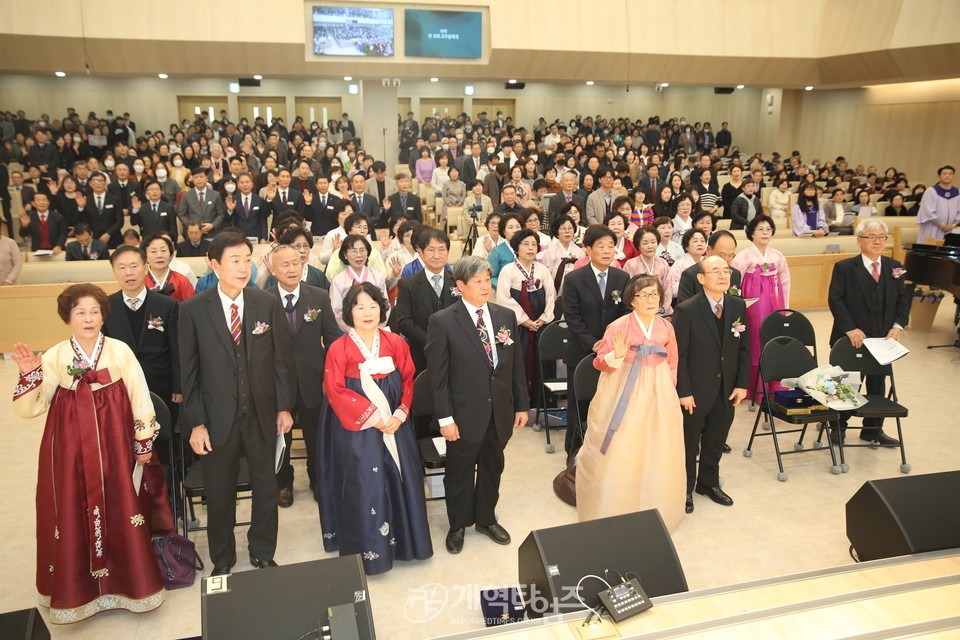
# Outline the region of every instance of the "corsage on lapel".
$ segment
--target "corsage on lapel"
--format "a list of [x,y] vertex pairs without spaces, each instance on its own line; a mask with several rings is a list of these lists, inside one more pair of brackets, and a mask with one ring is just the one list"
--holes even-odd
[[892,275],[893,279],[900,279],[907,271],[903,268],[892,268]]
[[621,302],[621,298],[619,290],[613,290],[610,295],[615,304],[620,304]]
[[514,341],[511,337],[511,331],[505,327],[501,327],[496,334],[495,338],[497,343],[503,346],[510,346],[514,344]]
[[308,323],[316,321],[319,317],[320,313],[319,309],[309,309],[303,314],[304,321]]
[[457,298],[459,298],[463,295],[457,286],[454,286],[450,288],[450,293],[452,297]]
[[265,333],[271,329],[270,325],[262,322],[256,322],[255,326],[252,332],[253,335],[260,335]]
[[727,294],[732,296],[741,297],[742,293],[740,288],[735,286],[732,286],[728,289]]
[[162,318],[158,316],[153,316],[148,319],[147,328],[149,329],[156,330],[161,332],[165,332],[164,322]]
[[739,338],[742,332],[744,332],[746,328],[739,317],[732,323],[731,331],[736,338]]

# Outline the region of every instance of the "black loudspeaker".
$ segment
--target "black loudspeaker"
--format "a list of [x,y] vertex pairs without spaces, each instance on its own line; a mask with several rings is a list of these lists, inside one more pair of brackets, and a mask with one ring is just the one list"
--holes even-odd
[[37,608],[34,608],[0,614],[0,639],[5,640],[50,640],[50,634]]
[[525,87],[525,82],[516,82],[514,83],[505,83],[504,88],[508,90],[523,90]]
[[327,609],[339,605],[354,606],[359,640],[375,640],[375,634],[371,606],[360,555],[350,555],[259,570],[246,571],[228,575],[225,581],[220,577],[204,577],[201,587],[202,635],[205,640],[271,640],[315,637],[319,624],[328,624]]
[[714,87],[714,94],[731,94],[735,91],[734,87]]
[[900,477],[869,481],[862,486],[846,504],[846,522],[847,536],[861,561],[871,560],[960,547],[960,503],[956,500],[960,492],[960,471]]
[[244,87],[257,87],[261,86],[261,80],[253,78],[238,78],[238,82],[239,86]]
[[[519,580],[529,618],[536,618],[586,609],[576,598],[578,581],[590,574],[619,583],[619,574],[629,579],[628,572],[636,573],[645,592],[652,597],[688,591],[683,570],[669,534],[658,511],[654,509],[630,514],[605,518],[531,532],[519,548]],[[588,606],[596,607],[599,602],[598,593],[606,588],[603,583],[593,578],[583,580],[580,596]]]

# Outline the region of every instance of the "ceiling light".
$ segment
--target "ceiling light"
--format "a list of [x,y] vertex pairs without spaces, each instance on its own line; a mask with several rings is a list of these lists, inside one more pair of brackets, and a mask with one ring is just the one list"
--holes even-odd
[[663,88],[665,88],[669,87],[669,83],[665,82],[661,83],[660,82],[660,86]]
[[343,77],[343,80],[349,82],[353,80],[353,77],[348,75]]
[[805,87],[806,92],[807,91],[811,91],[815,88],[811,85],[809,85]]
[[257,75],[253,75],[253,79],[256,80],[262,80],[263,76],[258,74]]
[[429,81],[435,83],[439,81],[439,78],[435,77],[431,77]]
[[60,77],[65,77],[66,75],[66,73],[62,71],[56,71],[55,74],[55,76]]
[[474,85],[465,85],[464,88],[464,94],[468,96],[472,96],[474,95],[475,89]]
[[746,86],[742,84],[738,84],[737,86],[736,84],[736,89],[744,89],[745,87]]
[[510,79],[506,82],[508,82],[508,84],[516,84],[518,81],[515,79]]
[[158,76],[158,78],[162,79],[166,79],[169,77],[168,74],[164,73],[159,73]]
[[589,86],[593,86],[595,84],[594,81],[590,80],[587,80],[585,84]]

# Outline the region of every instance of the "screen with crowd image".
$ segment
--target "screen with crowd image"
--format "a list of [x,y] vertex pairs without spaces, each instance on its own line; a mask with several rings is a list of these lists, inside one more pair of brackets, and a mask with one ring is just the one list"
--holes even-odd
[[312,14],[313,20],[313,51],[315,55],[388,57],[394,55],[394,9],[352,7],[314,6]]

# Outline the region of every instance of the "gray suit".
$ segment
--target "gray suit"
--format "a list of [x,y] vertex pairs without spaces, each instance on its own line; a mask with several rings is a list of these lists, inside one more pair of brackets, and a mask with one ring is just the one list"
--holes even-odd
[[214,229],[204,235],[211,236],[216,234],[222,226],[226,216],[226,207],[220,195],[209,186],[205,190],[205,201],[201,202],[195,189],[184,192],[181,197],[178,209],[178,217],[185,229],[191,220],[203,224],[212,224]]

